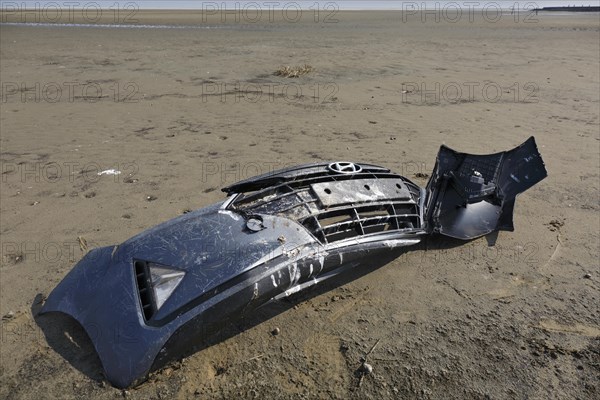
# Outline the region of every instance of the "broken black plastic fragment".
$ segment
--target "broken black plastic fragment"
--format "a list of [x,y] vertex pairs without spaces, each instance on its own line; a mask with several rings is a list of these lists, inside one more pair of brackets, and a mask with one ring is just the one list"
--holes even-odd
[[460,239],[470,239],[488,234],[496,230],[513,230],[513,213],[516,196],[536,184],[548,175],[534,138],[530,137],[526,142],[510,151],[487,155],[475,155],[457,152],[445,146],[440,147],[435,168],[427,186],[428,198],[428,217],[433,231]]

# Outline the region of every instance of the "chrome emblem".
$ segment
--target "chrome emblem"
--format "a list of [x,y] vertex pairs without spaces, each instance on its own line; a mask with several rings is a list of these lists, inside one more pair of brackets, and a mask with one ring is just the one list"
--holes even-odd
[[354,174],[362,172],[362,166],[358,165],[351,162],[335,162],[328,165],[328,169],[333,172],[343,174]]

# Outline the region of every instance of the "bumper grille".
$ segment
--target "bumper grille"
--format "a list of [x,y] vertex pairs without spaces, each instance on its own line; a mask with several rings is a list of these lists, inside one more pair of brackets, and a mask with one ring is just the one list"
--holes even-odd
[[[300,173],[292,179],[264,183],[265,188],[257,184],[257,190],[240,194],[230,207],[248,214],[266,214],[283,216],[295,220],[306,228],[316,239],[325,244],[350,238],[393,231],[410,234],[422,231],[424,223],[420,188],[405,178],[387,171],[373,170],[363,168],[362,172],[350,175],[321,173],[317,174],[304,174]],[[255,189],[249,183],[246,188]]]

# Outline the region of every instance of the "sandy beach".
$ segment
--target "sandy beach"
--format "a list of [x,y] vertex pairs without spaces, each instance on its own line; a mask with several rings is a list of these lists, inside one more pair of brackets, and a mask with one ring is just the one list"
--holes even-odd
[[[404,18],[399,12],[337,12],[334,16],[305,14],[296,21],[279,17],[252,22],[252,16],[222,20],[222,15],[167,11],[137,13],[131,28],[0,25],[0,71],[1,221],[0,312],[2,316],[0,397],[9,399],[52,398],[262,398],[374,398],[529,399],[596,398],[600,392],[600,271],[600,183],[600,25],[597,15],[538,15],[534,21],[504,16],[494,23],[482,18],[422,22],[419,16]],[[514,232],[500,232],[493,247],[485,237],[465,244],[437,238],[341,283],[324,286],[267,309],[254,323],[235,326],[214,344],[153,374],[147,382],[124,393],[107,383],[89,340],[77,325],[63,318],[36,315],[42,301],[89,249],[118,243],[165,220],[225,198],[220,188],[245,178],[295,164],[328,160],[364,161],[386,166],[424,186],[440,145],[471,153],[489,153],[512,148],[534,135],[550,176],[517,199]],[[277,68],[308,64],[315,70],[296,79],[273,75]],[[378,342],[369,357],[374,372],[360,380],[361,358]],[[94,24],[129,23],[108,13]],[[2,22],[19,22],[18,16],[3,16]],[[62,23],[88,23],[78,18]]]

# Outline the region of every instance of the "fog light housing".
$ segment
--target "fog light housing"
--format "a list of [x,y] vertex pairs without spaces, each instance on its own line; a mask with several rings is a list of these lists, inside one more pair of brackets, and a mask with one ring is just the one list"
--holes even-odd
[[159,264],[149,262],[148,267],[150,274],[150,278],[156,304],[156,310],[160,309],[165,302],[171,295],[183,279],[185,272],[178,270],[169,268]]

